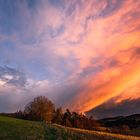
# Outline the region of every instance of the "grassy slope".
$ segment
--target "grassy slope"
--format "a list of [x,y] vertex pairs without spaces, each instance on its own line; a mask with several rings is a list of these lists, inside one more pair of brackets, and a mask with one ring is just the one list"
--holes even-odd
[[[47,125],[46,131],[48,132],[46,133],[55,133],[52,135],[48,135],[47,140],[140,140],[140,137],[129,136],[116,134],[107,133],[103,132],[93,131],[88,130],[80,129],[65,127],[58,125],[54,124],[56,125]],[[60,139],[57,139],[58,138]]]
[[0,140],[44,140],[44,135],[45,133],[43,125],[41,123],[29,121],[21,120],[13,118],[7,117],[1,117],[0,115]]
[[1,117],[0,115],[0,140],[46,140],[44,139],[49,140],[140,140],[140,137],[125,136],[121,135],[107,133],[101,132],[84,130],[72,128],[69,128],[58,125],[42,124],[44,123],[29,121],[21,120],[13,118],[5,117]]

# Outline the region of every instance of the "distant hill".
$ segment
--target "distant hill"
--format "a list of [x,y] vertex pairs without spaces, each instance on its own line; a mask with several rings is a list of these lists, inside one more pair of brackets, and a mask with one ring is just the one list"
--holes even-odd
[[121,116],[127,116],[133,114],[140,114],[140,98],[136,98],[138,99],[130,99],[124,100],[118,103],[117,103],[112,99],[92,109],[84,113],[86,113],[86,115],[91,116],[96,119],[101,119],[110,117]]
[[102,124],[106,127],[115,127],[123,125],[125,125],[129,126],[130,129],[136,128],[140,128],[140,114],[133,114],[135,115],[125,116],[120,116],[116,117],[106,118],[98,120],[98,122]]

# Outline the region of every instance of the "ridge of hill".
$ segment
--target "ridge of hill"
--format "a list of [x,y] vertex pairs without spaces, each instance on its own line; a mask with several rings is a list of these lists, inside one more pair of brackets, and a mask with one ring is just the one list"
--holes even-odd
[[129,126],[130,129],[136,128],[140,128],[140,114],[132,114],[134,115],[124,116],[120,116],[108,118],[103,118],[105,119],[98,120],[98,122],[104,124],[104,126],[109,127],[116,127],[121,125],[125,125]]

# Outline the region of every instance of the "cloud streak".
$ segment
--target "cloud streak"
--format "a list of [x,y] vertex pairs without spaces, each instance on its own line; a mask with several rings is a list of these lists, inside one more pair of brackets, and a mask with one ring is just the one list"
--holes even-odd
[[[118,103],[127,99],[135,99],[140,97],[138,86],[140,77],[140,70],[139,66],[140,62],[139,57],[140,43],[139,39],[140,33],[140,9],[139,11],[140,1],[129,0],[125,1],[119,0],[105,0],[101,1],[91,0],[87,1],[81,0],[73,0],[69,1],[63,0],[46,0],[34,1],[30,0],[20,1],[16,1],[12,3],[8,0],[7,2],[1,1],[0,19],[4,22],[0,22],[0,46],[1,44],[0,60],[1,70],[0,80],[1,85],[7,85],[6,89],[16,84],[21,85],[16,89],[20,89],[25,97],[24,102],[27,97],[33,98],[37,95],[45,95],[56,102],[57,105],[68,107],[72,110],[82,112],[88,111],[113,98],[115,98],[114,102]],[[10,67],[15,69],[19,68],[23,71],[16,74],[12,73]],[[9,72],[2,73],[5,65],[9,66]],[[15,80],[15,76],[19,76],[19,79]],[[8,21],[9,17],[11,20],[9,25]],[[18,91],[13,94],[18,95]],[[30,92],[29,96],[25,92]],[[6,100],[6,96],[1,98]],[[4,88],[0,87],[0,91]],[[9,9],[6,11],[3,9]]]

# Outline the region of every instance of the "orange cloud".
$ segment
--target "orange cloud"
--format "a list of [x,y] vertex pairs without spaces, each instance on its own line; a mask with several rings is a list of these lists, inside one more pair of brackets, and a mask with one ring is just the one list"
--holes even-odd
[[[120,100],[124,100],[124,99],[132,97],[136,98],[140,97],[140,95],[136,90],[136,94],[134,95],[135,92],[133,91],[134,92],[129,91],[130,88],[133,84],[133,86],[137,86],[139,82],[140,76],[140,71],[139,64],[140,66],[140,61],[130,64],[125,67],[121,72],[121,73],[118,72],[112,73],[113,69],[111,70],[106,70],[102,73],[96,76],[97,80],[96,79],[91,77],[91,79],[86,82],[84,86],[86,87],[85,90],[76,97],[73,102],[74,102],[73,109],[82,112],[84,112],[93,108],[114,97],[119,95],[121,96]],[[128,91],[129,93],[129,94],[127,93]],[[120,95],[121,94],[123,95]]]
[[[26,71],[34,71],[35,75],[40,75],[46,80],[36,82],[37,88],[25,87],[26,89],[31,90],[32,96],[38,95],[34,92],[40,93],[42,90],[43,96],[46,92],[46,88],[48,88],[48,83],[54,85],[48,89],[53,91],[45,95],[52,99],[56,98],[68,107],[77,111],[84,112],[93,108],[113,98],[118,102],[130,98],[136,98],[140,97],[139,91],[140,75],[140,31],[140,1],[130,0],[105,0],[99,1],[95,0],[75,0],[69,1],[67,0],[62,3],[55,1],[51,3],[51,1],[43,1],[35,8],[33,13],[27,6],[23,9],[22,20],[24,22],[29,20],[30,26],[26,29],[27,23],[24,26],[25,33],[23,33],[26,40],[24,44],[21,40],[22,33],[15,33],[18,41],[16,45],[19,51],[14,51],[8,50],[5,54],[5,58],[9,57],[9,60],[21,65],[28,67],[30,62],[32,68],[31,68]],[[2,87],[5,83],[0,78],[0,91],[4,92],[7,88]],[[60,85],[60,92],[58,89]],[[60,97],[61,94],[64,97]],[[24,62],[22,61],[24,57]]]
[[[140,21],[138,17],[140,17],[140,12],[138,4],[131,0],[124,3],[119,9],[119,10],[113,13],[106,17],[98,18],[94,20],[90,20],[88,23],[87,31],[81,43],[76,47],[72,49],[73,52],[77,58],[80,62],[80,67],[76,68],[81,70],[83,70],[89,67],[93,68],[97,66],[102,66],[102,70],[95,74],[89,75],[89,78],[84,81],[84,85],[85,89],[76,96],[67,106],[71,108],[72,104],[72,110],[76,110],[82,112],[87,111],[97,106],[114,97],[119,96],[120,98],[115,100],[121,101],[130,98],[139,98],[140,96],[138,89],[138,84],[140,81],[140,62],[139,57],[134,57],[139,55],[136,48],[140,48],[140,38],[139,40],[140,32]],[[94,58],[95,60],[100,57],[101,61],[97,62],[93,62]],[[133,93],[129,88],[133,86]],[[114,64],[109,64],[114,60],[115,60]]]

